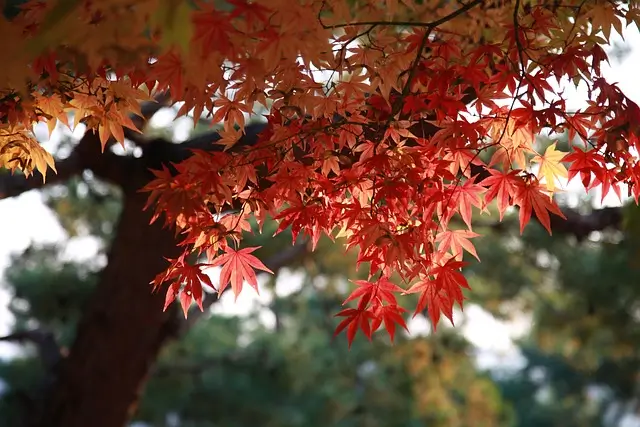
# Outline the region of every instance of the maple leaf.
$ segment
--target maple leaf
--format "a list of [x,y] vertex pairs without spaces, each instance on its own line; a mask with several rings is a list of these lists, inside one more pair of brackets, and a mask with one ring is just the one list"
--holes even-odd
[[229,149],[235,145],[239,141],[243,134],[243,130],[232,128],[229,129],[225,128],[219,132],[221,138],[215,143],[223,146],[225,151]]
[[601,184],[601,202],[603,202],[605,198],[612,188],[618,199],[618,200],[622,201],[621,196],[621,192],[619,182],[618,174],[615,168],[609,169],[604,167],[596,173],[596,175]]
[[614,28],[618,34],[622,34],[623,23],[620,18],[623,16],[621,12],[613,8],[605,7],[598,4],[591,12],[592,23],[594,32],[602,31],[602,32],[608,42],[610,37],[611,29]]
[[242,130],[245,125],[245,121],[243,113],[250,114],[251,110],[247,105],[242,102],[230,99],[224,96],[215,100],[213,106],[218,108],[212,118],[212,123],[223,122],[224,127],[227,132],[231,130],[233,126],[237,124]]
[[463,288],[470,289],[466,279],[461,272],[462,268],[468,263],[444,256],[443,255],[443,260],[447,260],[441,265],[439,265],[432,269],[431,274],[435,276],[435,280],[440,289],[444,290],[452,301],[458,303],[461,308],[464,300],[464,296],[461,289]]
[[522,234],[526,225],[529,221],[531,216],[532,210],[540,222],[551,235],[552,233],[549,212],[553,213],[561,218],[566,219],[564,215],[550,195],[544,193],[539,184],[533,183],[529,183],[520,185],[516,197],[516,202],[520,207],[519,220],[520,218],[520,233]]
[[506,173],[492,169],[487,169],[491,176],[484,179],[480,184],[489,188],[488,189],[485,195],[485,203],[489,203],[495,198],[497,198],[497,204],[501,222],[507,209],[511,204],[510,200],[517,195],[517,189],[521,182],[518,170],[510,171]]
[[579,109],[574,114],[564,116],[567,123],[566,127],[568,131],[568,138],[570,142],[575,138],[576,134],[582,138],[586,138],[588,131],[593,125],[592,118],[587,115],[583,114]]
[[414,317],[420,313],[427,309],[435,332],[442,313],[453,323],[453,301],[447,293],[435,281],[425,278],[412,285],[407,291],[408,294],[419,293],[419,299],[415,310]]
[[400,325],[406,332],[408,329],[406,323],[402,316],[402,314],[407,312],[407,310],[395,304],[388,305],[379,305],[375,311],[375,316],[371,325],[371,331],[376,331],[383,323],[392,343],[394,342],[396,327],[396,325]]
[[556,150],[556,144],[555,142],[546,149],[544,156],[537,155],[532,160],[532,162],[536,162],[540,164],[538,177],[544,177],[547,190],[553,192],[555,188],[555,182],[557,178],[568,178],[568,172],[564,165],[561,163],[567,153]]
[[55,94],[47,97],[39,96],[37,100],[39,107],[47,116],[47,125],[50,137],[58,121],[60,121],[68,127],[69,126],[68,117],[65,111],[65,105],[62,101],[59,95]]
[[353,300],[360,299],[358,306],[360,308],[366,307],[371,300],[376,297],[391,304],[397,304],[397,300],[393,294],[394,292],[398,293],[403,291],[403,289],[393,283],[386,277],[382,277],[376,282],[372,282],[361,280],[351,281],[358,286],[343,303],[344,305]]
[[42,146],[32,139],[27,139],[28,155],[30,158],[30,163],[34,165],[31,170],[35,169],[41,173],[43,178],[43,182],[45,181],[47,168],[50,167],[56,174],[55,162],[51,154],[45,150]]
[[257,279],[254,269],[261,270],[273,274],[273,272],[269,269],[257,258],[250,254],[261,247],[254,247],[244,248],[237,251],[227,246],[225,253],[214,259],[210,266],[223,266],[220,275],[218,293],[221,295],[230,282],[236,300],[242,289],[244,280],[258,292]]
[[171,260],[172,264],[167,273],[163,275],[159,275],[150,283],[154,285],[154,289],[158,289],[163,281],[173,280],[167,290],[165,298],[164,311],[179,297],[179,301],[185,317],[187,319],[188,309],[194,300],[202,312],[203,308],[202,302],[203,296],[202,284],[205,284],[215,291],[215,288],[209,276],[201,270],[201,264],[191,265],[184,262],[185,258],[184,254],[177,259]]
[[340,334],[346,327],[347,335],[348,345],[350,349],[358,329],[361,329],[367,338],[371,341],[372,333],[371,322],[375,315],[370,310],[348,308],[341,311],[334,316],[339,317],[346,317],[338,325],[334,333],[334,337]]
[[445,251],[449,250],[454,256],[457,259],[462,259],[463,255],[463,249],[473,255],[476,259],[480,260],[473,245],[469,239],[480,236],[481,235],[468,230],[448,230],[439,234],[436,238],[436,242],[440,242],[438,249],[440,251]]
[[533,133],[529,124],[530,116],[528,120],[519,119],[526,124],[518,124],[514,118],[505,123],[505,121],[500,119],[495,120],[491,130],[491,136],[494,141],[499,144],[497,149],[490,160],[489,166],[500,164],[507,168],[511,168],[512,163],[516,168],[524,168],[526,165],[526,159],[525,154],[534,152],[532,148],[533,139]]
[[472,205],[482,210],[483,204],[480,195],[487,190],[482,186],[474,183],[475,177],[470,178],[472,179],[467,179],[463,184],[456,187],[454,191],[455,196],[452,198],[452,202],[456,207],[467,227],[471,228],[472,220]]
[[[604,181],[602,175],[606,162],[604,157],[595,150],[584,151],[575,146],[573,152],[566,155],[564,160],[571,164],[568,171],[568,181],[572,180],[579,172],[582,183],[586,190],[591,190],[595,185]],[[592,176],[595,175],[596,180],[592,181]]]
[[15,169],[20,167],[28,178],[36,170],[41,173],[44,181],[46,178],[46,172],[49,167],[55,172],[55,162],[52,156],[33,138],[25,132],[14,129],[0,129],[0,166]]

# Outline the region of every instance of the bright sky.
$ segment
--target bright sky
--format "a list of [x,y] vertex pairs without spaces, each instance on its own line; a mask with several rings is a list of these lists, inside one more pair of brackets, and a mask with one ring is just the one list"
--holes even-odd
[[[0,201],[0,233],[3,237],[0,246],[0,271],[4,270],[8,264],[10,254],[24,250],[32,242],[49,242],[64,241],[66,235],[57,222],[55,217],[42,202],[41,194],[33,191],[14,198]],[[500,322],[478,306],[468,305],[465,309],[465,322],[459,312],[455,315],[456,323],[472,343],[478,347],[477,362],[481,367],[510,366],[517,367],[522,360],[511,339],[526,333],[529,321],[523,317],[511,323]],[[626,40],[632,51],[621,63],[612,60],[611,67],[607,66],[603,68],[609,81],[617,82],[624,93],[636,102],[640,103],[640,87],[635,74],[640,66],[640,34],[635,28],[625,33]],[[221,303],[215,305],[215,311],[229,315],[246,313],[269,302],[272,296],[264,289],[259,297],[248,286],[235,303],[230,293],[223,296]],[[72,241],[67,250],[67,256],[77,258],[86,258],[95,255],[95,243],[88,239]],[[6,334],[12,321],[6,307],[11,297],[5,289],[0,289],[0,336]],[[300,284],[300,276],[284,272],[278,279],[276,291],[279,295],[294,291]],[[429,327],[426,321],[418,318],[410,322],[411,334],[421,334],[428,333]],[[175,140],[184,140],[187,136],[191,125],[185,121],[179,121],[175,127]],[[17,350],[12,344],[0,343],[0,357],[10,357]],[[153,121],[157,123],[167,123],[173,118],[170,112],[162,112]],[[572,109],[580,107],[580,100],[585,97],[577,91],[575,98],[569,98]],[[261,310],[261,319],[268,325],[274,322],[273,315],[265,310]],[[54,134],[51,141],[44,145],[55,145],[60,136]],[[82,129],[78,129],[73,134],[79,137],[82,133]],[[573,88],[567,88],[567,93],[576,92]]]

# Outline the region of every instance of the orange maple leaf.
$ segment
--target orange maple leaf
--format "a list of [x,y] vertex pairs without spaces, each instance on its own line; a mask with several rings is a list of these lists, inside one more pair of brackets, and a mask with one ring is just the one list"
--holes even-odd
[[519,216],[520,222],[520,233],[522,234],[526,225],[529,221],[531,217],[532,209],[536,216],[540,222],[551,235],[551,229],[549,211],[566,220],[566,218],[553,199],[549,195],[544,193],[541,185],[533,183],[520,186],[515,202],[520,206],[520,212]]

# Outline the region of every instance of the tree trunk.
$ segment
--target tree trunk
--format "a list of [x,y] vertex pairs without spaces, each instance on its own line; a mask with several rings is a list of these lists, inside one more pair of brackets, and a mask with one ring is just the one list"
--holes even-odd
[[176,312],[172,309],[163,314],[164,292],[152,294],[149,282],[168,265],[163,256],[175,257],[179,252],[171,230],[162,228],[159,223],[149,226],[150,212],[142,212],[147,195],[125,190],[124,201],[116,236],[109,251],[108,264],[102,272],[97,288],[78,327],[76,338],[68,357],[61,362],[55,382],[45,403],[37,427],[123,427],[133,414],[147,375],[163,344],[175,334],[178,325]]

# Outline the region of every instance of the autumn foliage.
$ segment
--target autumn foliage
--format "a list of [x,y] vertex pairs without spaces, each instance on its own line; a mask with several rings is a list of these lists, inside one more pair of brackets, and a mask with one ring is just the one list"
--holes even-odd
[[[0,163],[11,169],[44,172],[54,161],[36,142],[31,131],[33,124],[44,120],[51,131],[58,121],[73,126],[82,123],[99,134],[102,145],[124,140],[124,128],[138,130],[129,117],[140,113],[140,102],[166,90],[181,106],[178,115],[207,116],[213,124],[223,124],[217,146],[195,152],[187,161],[155,171],[155,178],[143,190],[150,192],[149,207],[180,233],[185,252],[152,282],[157,288],[168,281],[167,305],[178,299],[185,311],[193,301],[202,305],[203,285],[222,291],[229,285],[237,295],[245,282],[257,289],[256,270],[270,271],[242,243],[242,232],[251,232],[250,218],[261,227],[268,216],[279,221],[279,232],[290,228],[295,239],[304,234],[314,247],[323,234],[358,252],[358,263],[368,270],[369,280],[354,282],[336,332],[346,331],[350,343],[359,330],[368,337],[383,325],[393,339],[397,327],[406,328],[400,296],[418,294],[417,314],[427,309],[434,328],[442,315],[451,320],[455,303],[462,306],[467,281],[462,273],[464,252],[477,257],[472,241],[472,214],[495,206],[501,219],[509,208],[518,209],[521,231],[533,216],[551,233],[551,215],[564,216],[553,199],[561,178],[579,178],[586,189],[602,186],[604,196],[612,190],[619,196],[623,183],[637,202],[640,190],[640,164],[637,157],[640,108],[600,74],[611,34],[640,21],[640,2],[601,0],[230,0],[221,2],[166,0],[63,0],[48,2],[27,1],[15,17],[0,21],[5,43],[2,53],[8,64],[0,68]],[[555,144],[538,153],[533,140],[536,134],[558,135],[566,131],[572,144],[570,153],[560,152]],[[246,123],[259,107],[267,111],[267,128],[250,144],[243,137]],[[586,90],[585,109],[568,110],[562,86],[573,84]],[[220,279],[216,288],[203,269],[220,265]],[[195,265],[186,261],[194,251],[207,259]]]

